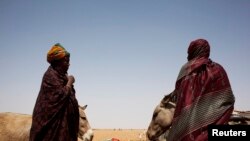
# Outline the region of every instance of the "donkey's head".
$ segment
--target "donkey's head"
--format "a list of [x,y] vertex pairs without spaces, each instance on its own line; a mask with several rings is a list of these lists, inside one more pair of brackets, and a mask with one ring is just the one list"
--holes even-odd
[[160,136],[166,132],[170,127],[172,123],[173,118],[175,109],[175,103],[171,101],[170,96],[171,95],[166,95],[156,107],[153,113],[152,119],[148,128],[147,132],[147,136],[148,140],[153,141],[158,141]]
[[80,114],[79,123],[79,132],[78,137],[84,141],[92,141],[94,134],[93,135],[93,130],[92,130],[87,118],[87,117],[84,111],[87,107],[87,105],[86,105],[82,107],[80,105],[79,108],[79,116]]

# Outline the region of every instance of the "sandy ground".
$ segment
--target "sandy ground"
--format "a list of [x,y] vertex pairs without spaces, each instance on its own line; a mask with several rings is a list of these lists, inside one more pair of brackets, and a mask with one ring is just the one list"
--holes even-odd
[[94,129],[94,136],[93,141],[113,141],[110,139],[114,138],[119,139],[121,141],[145,141],[146,139],[146,134],[145,136],[146,129]]

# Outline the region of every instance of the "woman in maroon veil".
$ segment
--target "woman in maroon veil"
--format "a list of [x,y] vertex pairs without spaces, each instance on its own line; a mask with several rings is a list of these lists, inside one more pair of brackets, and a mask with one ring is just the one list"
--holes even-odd
[[173,121],[167,141],[204,141],[208,140],[208,134],[207,130],[209,125],[214,124],[216,125],[221,124],[225,124],[228,122],[232,112],[234,108],[234,104],[235,100],[230,84],[227,74],[223,67],[209,58],[210,52],[210,45],[206,40],[202,39],[198,39],[191,42],[188,49],[188,62],[184,64],[179,73],[176,83],[174,92],[177,97],[177,103],[176,107]]

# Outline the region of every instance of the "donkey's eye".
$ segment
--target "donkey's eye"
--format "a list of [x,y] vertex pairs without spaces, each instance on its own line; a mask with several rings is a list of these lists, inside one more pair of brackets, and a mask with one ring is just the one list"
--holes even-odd
[[153,119],[155,119],[157,117],[158,113],[154,113],[153,115]]
[[86,120],[86,117],[81,117],[81,119]]

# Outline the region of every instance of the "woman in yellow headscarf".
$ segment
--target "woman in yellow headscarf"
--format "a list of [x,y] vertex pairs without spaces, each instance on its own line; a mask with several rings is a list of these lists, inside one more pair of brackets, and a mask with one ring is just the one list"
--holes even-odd
[[37,98],[35,106],[33,111],[32,124],[30,132],[30,141],[77,141],[77,137],[79,126],[79,115],[78,104],[77,100],[75,96],[75,91],[73,85],[74,81],[75,81],[73,76],[68,76],[67,73],[69,67],[70,55],[60,44],[56,44],[47,52],[47,60],[50,64],[49,68],[48,68],[43,77],[41,86],[40,91]]

